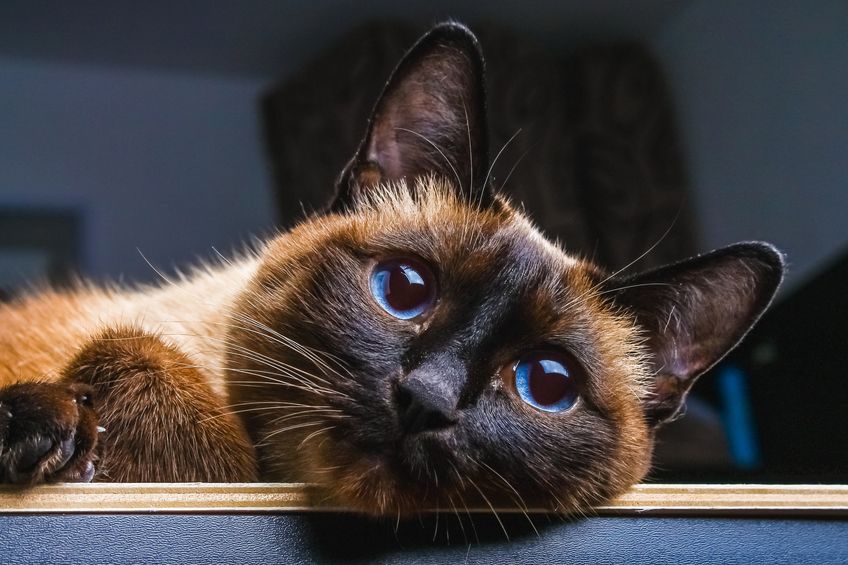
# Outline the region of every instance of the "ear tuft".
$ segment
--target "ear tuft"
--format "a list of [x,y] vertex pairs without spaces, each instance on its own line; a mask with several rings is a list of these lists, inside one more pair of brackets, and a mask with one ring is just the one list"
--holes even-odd
[[420,39],[407,53],[393,72],[376,104],[365,135],[355,155],[339,177],[336,198],[330,208],[336,210],[351,206],[362,193],[381,183],[431,174],[443,176],[452,182],[463,196],[487,204],[491,199],[487,185],[488,159],[488,135],[486,119],[484,59],[476,37],[463,25],[451,22],[436,26]]
[[645,409],[650,423],[657,424],[669,420],[678,412],[696,378],[715,364],[738,343],[756,322],[771,302],[782,280],[785,267],[783,255],[771,244],[759,242],[747,242],[733,245],[678,263],[632,277],[610,281],[614,300],[631,311],[645,332],[653,358],[654,381],[652,398],[648,400]]

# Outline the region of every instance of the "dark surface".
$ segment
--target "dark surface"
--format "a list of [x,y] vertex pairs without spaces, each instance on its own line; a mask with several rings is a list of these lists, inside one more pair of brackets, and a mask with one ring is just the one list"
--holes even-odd
[[[504,517],[504,524],[512,539],[508,543],[497,521],[487,516],[474,516],[479,543],[475,539],[466,517],[464,527],[472,543],[465,544],[455,516],[442,516],[437,530],[433,516],[403,524],[395,535],[393,523],[379,523],[341,514],[284,515],[137,515],[8,516],[0,518],[0,563],[103,562],[210,563],[558,563],[845,563],[848,558],[848,521],[828,520],[653,517],[603,517],[568,523],[544,516],[533,516],[541,535],[537,537],[523,516]],[[446,521],[450,523],[450,543],[446,538]]]
[[738,352],[735,360],[750,376],[750,392],[757,435],[763,460],[761,472],[766,478],[783,482],[848,482],[848,428],[845,409],[848,404],[848,379],[845,374],[848,363],[848,326],[844,317],[848,311],[848,252],[808,283],[776,305]]

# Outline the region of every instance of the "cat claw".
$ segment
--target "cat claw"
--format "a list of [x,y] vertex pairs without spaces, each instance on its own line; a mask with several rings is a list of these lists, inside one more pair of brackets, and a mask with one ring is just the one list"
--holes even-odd
[[93,479],[96,473],[96,469],[92,461],[87,461],[83,468],[78,471],[73,472],[62,478],[64,482],[77,483],[90,483]]

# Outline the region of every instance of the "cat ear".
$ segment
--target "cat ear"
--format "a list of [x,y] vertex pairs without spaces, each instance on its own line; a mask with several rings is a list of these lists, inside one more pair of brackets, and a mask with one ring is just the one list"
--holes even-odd
[[476,37],[464,26],[454,23],[445,23],[437,26],[421,38],[402,59],[387,82],[370,118],[365,136],[357,152],[338,179],[336,197],[330,208],[337,211],[353,204],[359,195],[380,183],[404,178],[410,181],[418,175],[436,174],[447,178],[463,196],[484,203],[492,197],[485,186],[488,169],[488,137],[485,102],[484,61]]
[[767,243],[752,242],[732,245],[701,256],[622,280],[611,281],[616,302],[632,312],[643,329],[653,356],[653,394],[647,399],[645,409],[649,423],[656,425],[673,418],[683,405],[686,395],[697,377],[711,367],[736,345],[754,324],[770,303],[783,277],[784,261],[780,252]]

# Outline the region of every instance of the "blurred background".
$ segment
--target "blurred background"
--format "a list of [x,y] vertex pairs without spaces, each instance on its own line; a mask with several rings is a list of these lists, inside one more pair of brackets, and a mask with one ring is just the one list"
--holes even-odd
[[613,268],[624,266],[660,241],[634,268],[645,268],[740,240],[770,240],[789,255],[790,272],[777,303],[741,349],[698,384],[687,415],[664,431],[655,478],[665,480],[848,482],[846,348],[848,213],[848,5],[845,1],[603,0],[594,1],[440,0],[396,2],[149,1],[27,2],[0,3],[0,297],[12,295],[25,281],[48,279],[61,284],[74,272],[98,279],[155,281],[149,262],[164,270],[238,247],[244,240],[286,226],[330,197],[333,179],[355,149],[374,99],[399,56],[430,24],[451,17],[470,25],[480,36],[488,60],[492,156],[509,141],[495,168],[495,183],[524,204],[544,229],[571,249]]

